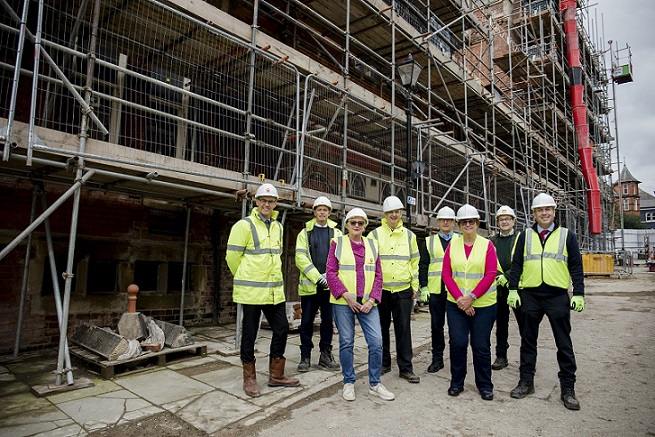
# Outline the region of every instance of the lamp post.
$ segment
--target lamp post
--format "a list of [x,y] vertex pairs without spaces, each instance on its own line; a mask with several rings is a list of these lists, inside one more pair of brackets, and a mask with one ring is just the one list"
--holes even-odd
[[396,65],[397,72],[400,78],[402,84],[406,92],[406,106],[405,110],[406,114],[407,146],[406,200],[407,229],[411,229],[411,213],[410,194],[412,186],[413,175],[412,171],[412,118],[413,114],[412,101],[412,97],[411,93],[418,80],[420,74],[423,67],[416,61],[415,61],[410,52],[407,56],[406,59]]

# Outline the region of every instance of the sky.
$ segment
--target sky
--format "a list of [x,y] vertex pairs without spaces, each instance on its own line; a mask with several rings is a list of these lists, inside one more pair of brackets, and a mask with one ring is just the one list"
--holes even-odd
[[[599,49],[608,50],[606,63],[609,69],[610,64],[608,40],[613,40],[613,49],[630,47],[632,54],[632,61],[634,82],[615,85],[616,97],[615,101],[616,117],[618,128],[618,143],[621,169],[624,163],[632,175],[642,182],[639,187],[653,196],[655,189],[655,55],[655,0],[589,0],[589,17],[597,24],[598,32]],[[610,128],[612,136],[616,137],[614,113],[610,113]],[[612,167],[616,170],[617,157],[616,150],[612,150]],[[609,91],[611,97],[612,90],[610,84]],[[613,176],[613,183],[618,179]],[[592,34],[597,31],[589,30]]]

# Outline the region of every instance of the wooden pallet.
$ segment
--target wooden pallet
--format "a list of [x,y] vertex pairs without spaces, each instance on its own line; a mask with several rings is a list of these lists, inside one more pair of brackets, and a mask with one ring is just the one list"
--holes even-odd
[[163,366],[175,361],[187,358],[190,356],[202,356],[207,354],[207,346],[203,344],[196,344],[175,348],[166,348],[157,352],[146,352],[139,356],[125,360],[107,361],[101,356],[80,347],[71,347],[70,351],[72,359],[78,362],[79,365],[90,371],[99,375],[105,379],[111,379],[117,376],[121,376],[146,370],[154,366]]

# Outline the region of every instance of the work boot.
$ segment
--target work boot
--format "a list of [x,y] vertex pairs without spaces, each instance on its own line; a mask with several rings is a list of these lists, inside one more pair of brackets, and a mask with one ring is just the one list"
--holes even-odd
[[492,369],[495,370],[500,370],[508,366],[508,362],[507,358],[499,357],[497,357],[495,361],[492,365]]
[[513,398],[520,399],[525,398],[529,394],[534,393],[534,386],[532,381],[520,380],[517,386],[511,391],[510,396]]
[[255,360],[251,364],[242,363],[243,369],[243,387],[245,392],[248,396],[255,397],[260,397],[260,392],[257,383],[256,379],[256,375]]
[[335,360],[330,348],[322,351],[321,352],[318,364],[318,367],[323,369],[332,371],[336,371],[340,370],[340,366]]
[[444,363],[442,359],[434,359],[434,357],[430,365],[427,370],[428,373],[436,373],[440,370],[444,368]]
[[310,363],[310,357],[301,357],[301,360],[297,368],[298,372],[308,372],[310,369],[311,364]]
[[575,398],[575,393],[574,389],[570,388],[563,388],[561,394],[561,400],[563,401],[564,405],[567,409],[574,410],[580,410],[580,404],[576,397]]
[[284,373],[286,359],[280,357],[270,359],[269,368],[269,376],[268,387],[296,387],[300,385],[299,380],[295,378],[291,378],[287,377]]

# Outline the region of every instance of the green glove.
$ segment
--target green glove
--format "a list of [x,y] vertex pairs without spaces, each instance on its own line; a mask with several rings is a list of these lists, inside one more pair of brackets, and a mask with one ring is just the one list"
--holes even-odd
[[427,286],[421,288],[420,299],[421,301],[425,303],[429,301],[429,298],[430,292]]
[[509,290],[509,294],[507,299],[507,303],[510,307],[514,309],[518,308],[521,304],[520,296],[519,295],[517,290]]
[[496,276],[496,284],[499,286],[507,287],[508,281],[504,274],[500,274]]
[[576,295],[571,298],[571,304],[570,302],[571,309],[575,310],[576,312],[580,312],[584,310],[585,303],[584,302],[584,296],[580,295]]

